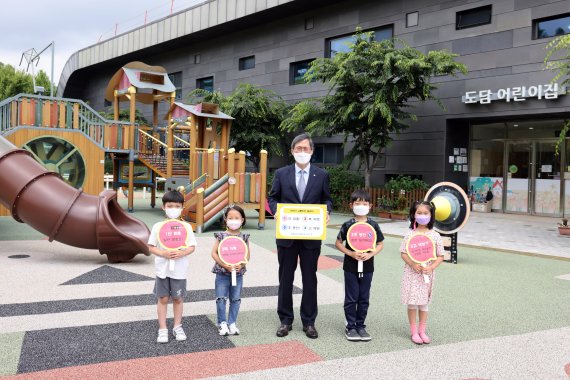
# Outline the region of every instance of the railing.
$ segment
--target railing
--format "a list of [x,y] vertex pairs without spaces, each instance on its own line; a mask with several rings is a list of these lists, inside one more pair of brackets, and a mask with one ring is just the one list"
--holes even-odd
[[[402,193],[398,191],[393,191],[382,188],[367,188],[366,191],[370,194],[372,206],[375,211],[386,208],[383,202],[390,203],[387,208],[392,210],[396,210],[398,206],[397,207],[398,198],[403,198],[404,210],[408,211],[413,202],[423,200],[428,190],[416,190],[406,191]],[[335,208],[339,208],[344,211],[349,211],[350,209],[349,205],[351,193],[357,189],[353,189],[347,190],[332,195],[335,204]]]
[[38,95],[20,94],[0,102],[0,135],[22,126],[41,128],[76,130],[84,134],[96,144],[105,149],[128,150],[128,129],[131,125],[127,122],[114,121],[106,119],[84,102],[76,99],[60,98],[54,98]]

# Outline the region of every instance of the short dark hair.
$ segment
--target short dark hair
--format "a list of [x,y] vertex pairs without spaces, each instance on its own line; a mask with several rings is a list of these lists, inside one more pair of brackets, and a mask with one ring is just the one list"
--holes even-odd
[[243,219],[242,227],[243,226],[246,224],[246,218],[244,210],[239,206],[237,205],[229,205],[225,210],[223,216],[225,221],[227,220],[227,216],[230,210],[234,210],[238,211]]
[[432,229],[435,222],[435,206],[433,202],[423,201],[416,201],[411,206],[409,214],[410,224],[409,229],[413,229],[415,225],[415,215],[417,208],[421,205],[427,206],[430,211],[431,217],[429,222],[427,226],[430,230]]
[[162,200],[163,206],[167,203],[179,203],[183,205],[184,203],[184,195],[178,191],[176,190],[172,190],[167,192],[163,195]]
[[308,140],[312,151],[313,149],[314,151],[314,145],[310,135],[307,133],[303,133],[301,134],[296,136],[292,141],[291,146],[291,150],[293,150],[298,143],[304,140]]
[[358,189],[353,192],[352,193],[350,197],[350,203],[352,203],[356,201],[364,201],[369,202],[371,201],[371,197],[369,193],[366,190],[362,189]]

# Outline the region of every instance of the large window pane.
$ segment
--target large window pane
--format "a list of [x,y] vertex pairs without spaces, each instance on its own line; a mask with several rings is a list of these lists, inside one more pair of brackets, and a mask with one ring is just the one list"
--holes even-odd
[[504,143],[499,141],[473,141],[471,145],[470,160],[470,191],[476,201],[485,201],[488,190],[491,190],[493,194],[492,205],[492,210],[502,210],[503,186],[503,165]]
[[290,68],[290,85],[296,85],[305,83],[304,78],[305,73],[309,70],[310,64],[314,59],[309,59],[311,60],[307,60],[296,62],[291,63]]
[[[343,52],[347,52],[352,51],[350,47],[356,39],[355,35],[351,34],[332,38],[327,40],[326,45],[326,57],[333,58],[337,54]],[[380,41],[392,38],[393,32],[392,26],[387,26],[365,31],[368,32],[373,31],[373,40]]]
[[565,166],[563,172],[564,172],[565,186],[564,211],[564,215],[567,217],[570,216],[570,139],[566,139],[566,143]]
[[535,21],[535,27],[534,34],[535,38],[546,38],[558,36],[570,33],[570,15],[565,15],[559,17],[547,19],[548,20],[539,20]]
[[491,23],[492,9],[492,5],[457,12],[456,17],[456,29],[463,29],[482,25]]
[[211,92],[215,91],[214,90],[214,78],[212,77],[205,77],[207,78],[203,78],[197,79],[197,82],[196,87]]

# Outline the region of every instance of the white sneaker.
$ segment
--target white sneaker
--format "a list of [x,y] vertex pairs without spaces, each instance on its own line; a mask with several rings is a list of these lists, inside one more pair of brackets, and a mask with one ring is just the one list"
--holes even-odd
[[231,323],[233,324],[229,325],[229,335],[239,335],[240,333],[240,332],[235,323]]
[[157,343],[168,343],[168,330],[166,329],[159,329],[158,332]]
[[223,321],[225,322],[221,322],[219,326],[219,335],[223,336],[227,336],[229,334],[229,330],[228,327],[227,322]]
[[184,341],[188,338],[187,337],[182,327],[182,325],[179,325],[173,328],[173,334],[176,340],[179,341]]

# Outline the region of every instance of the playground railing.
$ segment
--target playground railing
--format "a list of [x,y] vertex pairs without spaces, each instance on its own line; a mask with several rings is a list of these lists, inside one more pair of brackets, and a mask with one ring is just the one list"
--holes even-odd
[[[189,213],[195,213],[196,230],[201,233],[211,226],[215,221],[219,220],[225,207],[230,204],[237,204],[244,208],[256,209],[259,210],[259,219],[258,224],[259,228],[264,228],[266,195],[267,188],[266,183],[267,157],[267,152],[263,150],[260,154],[260,170],[257,172],[234,171],[235,150],[231,148],[228,152],[229,167],[227,173],[205,189],[201,188],[197,190],[195,195],[191,199],[185,206]],[[245,163],[239,163],[237,167],[241,170],[245,170]],[[241,158],[245,156],[242,151],[240,153]]]
[[62,98],[54,98],[40,95],[20,94],[0,102],[0,135],[20,126],[52,129],[73,129],[82,133],[96,144],[105,149],[126,150],[127,146],[126,141],[127,131],[130,126],[128,122],[113,121],[106,119],[84,102],[76,99]]

